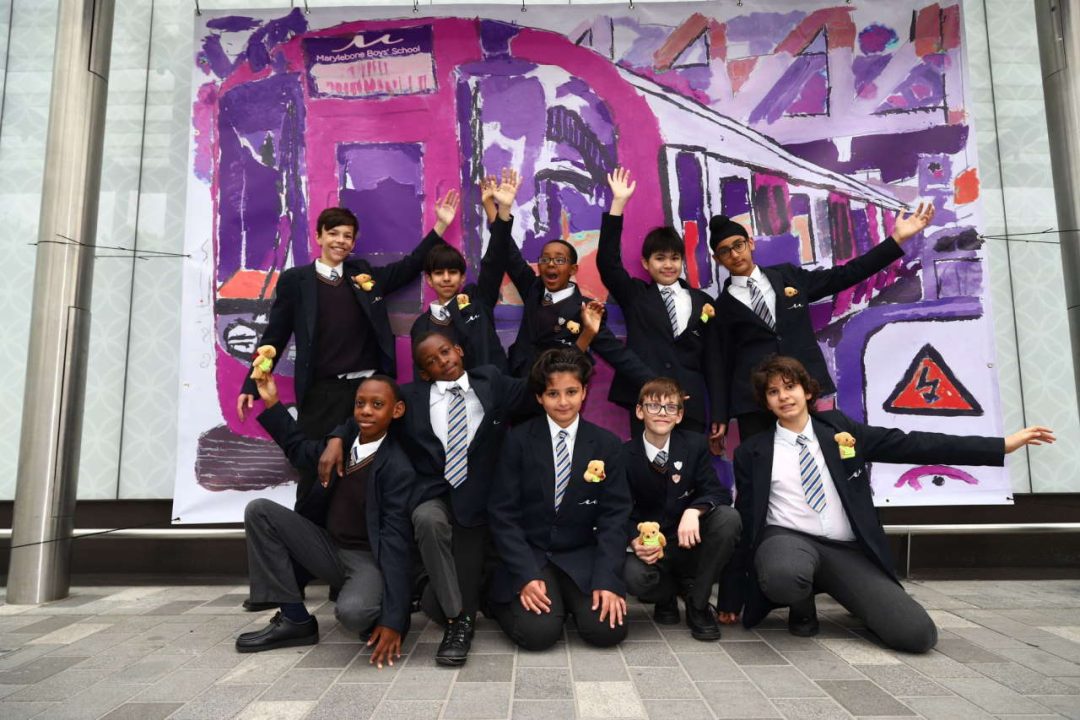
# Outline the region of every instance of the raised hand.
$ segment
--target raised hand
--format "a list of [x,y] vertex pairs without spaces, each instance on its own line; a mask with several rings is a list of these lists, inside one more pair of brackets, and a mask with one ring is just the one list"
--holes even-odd
[[603,316],[606,309],[604,303],[596,300],[592,300],[582,305],[581,317],[584,330],[588,331],[594,336],[599,332]]
[[520,185],[520,177],[517,171],[509,168],[504,168],[501,175],[501,179],[497,187],[494,192],[494,198],[499,207],[500,217],[505,213],[504,219],[508,219],[510,209]]
[[1052,444],[1056,439],[1052,430],[1043,426],[1033,426],[1023,429],[1005,438],[1005,453],[1008,454],[1026,445],[1033,445]]
[[460,200],[459,192],[455,189],[447,190],[446,196],[437,201],[435,208],[437,221],[434,228],[436,233],[442,235],[450,224],[455,218]]
[[278,403],[279,399],[277,388],[272,375],[268,374],[263,377],[255,381],[258,393],[267,408],[272,407]]
[[630,171],[622,167],[616,168],[614,172],[607,175],[608,184],[612,191],[612,201],[609,213],[614,216],[621,215],[626,204],[636,189],[636,181],[631,181]]
[[497,208],[494,196],[500,180],[495,175],[486,175],[479,183],[479,188],[481,192],[481,204],[486,216],[487,223],[490,224],[494,221],[497,215]]
[[933,203],[920,203],[911,215],[903,211],[896,217],[892,237],[898,244],[902,244],[912,237],[925,229],[933,219],[935,212]]

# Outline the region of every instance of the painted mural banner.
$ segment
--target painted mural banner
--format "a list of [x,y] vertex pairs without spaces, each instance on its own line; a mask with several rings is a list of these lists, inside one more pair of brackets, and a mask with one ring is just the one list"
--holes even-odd
[[[602,211],[611,201],[605,175],[620,165],[632,170],[639,186],[625,220],[623,255],[629,271],[644,276],[636,260],[644,234],[656,225],[674,225],[684,236],[687,281],[716,295],[726,276],[707,250],[707,219],[721,212],[751,228],[759,264],[789,262],[815,269],[843,264],[887,238],[897,212],[922,200],[934,203],[935,223],[897,261],[873,277],[811,308],[817,336],[837,385],[836,406],[858,420],[905,429],[1001,435],[985,247],[979,233],[979,184],[959,1],[823,2],[755,0],[753,4],[681,3],[657,5],[481,6],[378,7],[210,12],[196,17],[184,287],[179,447],[174,512],[184,522],[237,521],[247,500],[262,495],[292,505],[296,476],[252,416],[241,423],[234,407],[282,271],[316,258],[314,219],[327,206],[344,205],[361,219],[356,250],[378,265],[404,256],[434,222],[433,199],[454,187],[464,200],[446,239],[463,251],[474,276],[488,238],[476,183],[501,167],[519,168],[525,180],[517,198],[515,240],[530,261],[550,237],[570,241],[581,257],[578,282],[585,294],[606,298],[594,261]],[[1008,474],[1001,468],[877,465],[871,480],[878,505],[1011,503]],[[398,342],[399,378],[411,378],[407,330],[428,299],[419,281],[387,299]],[[605,402],[611,371],[601,362],[585,416],[625,436],[626,412]],[[508,284],[495,314],[500,336],[508,345],[520,319],[520,302]],[[278,365],[283,402],[292,403],[292,349]],[[609,321],[619,333],[622,313],[610,305]]]

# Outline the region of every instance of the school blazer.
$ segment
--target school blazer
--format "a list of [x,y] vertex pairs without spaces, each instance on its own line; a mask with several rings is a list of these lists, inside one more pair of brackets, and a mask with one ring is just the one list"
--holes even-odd
[[[528,391],[525,381],[505,375],[491,365],[468,371],[469,382],[484,410],[484,417],[469,446],[467,458],[468,472],[467,480],[456,488],[451,489],[444,476],[446,462],[444,446],[433,431],[430,410],[431,382],[414,382],[401,387],[407,410],[405,415],[395,423],[394,431],[407,453],[416,472],[416,481],[411,504],[413,508],[420,503],[450,492],[452,509],[456,523],[466,527],[475,527],[487,524],[487,505],[501,448],[512,416],[522,408],[530,409],[537,403]],[[350,419],[345,426],[355,433],[355,421]]]
[[[504,443],[489,503],[489,527],[502,561],[493,578],[491,596],[496,603],[514,600],[524,585],[540,576],[541,569],[550,562],[570,576],[581,591],[606,590],[625,596],[622,574],[626,545],[625,528],[631,507],[621,443],[612,433],[580,419],[573,453],[570,478],[558,513],[554,507],[554,469],[553,448],[546,414],[513,428]],[[603,460],[607,477],[599,483],[585,482],[584,474],[590,460]]]
[[[411,576],[410,551],[412,536],[409,502],[414,482],[414,472],[406,453],[389,434],[377,451],[366,491],[365,514],[372,553],[383,576],[383,598],[379,624],[403,633],[407,630],[411,596]],[[258,420],[285,453],[290,463],[299,469],[316,469],[326,441],[307,440],[283,405],[279,403],[259,414]],[[325,528],[329,503],[341,479],[336,475],[326,489],[317,481],[297,503],[297,513]],[[346,453],[356,438],[355,432],[351,437],[344,437]]]
[[[441,326],[433,321],[429,312],[421,313],[411,327],[410,335],[413,345],[423,333],[434,330],[450,330],[454,338],[458,340],[464,351],[464,364],[466,371],[485,365],[493,365],[502,373],[508,372],[507,356],[496,331],[493,311],[498,301],[505,264],[506,243],[502,236],[509,237],[513,222],[497,219],[491,226],[491,235],[487,250],[482,261],[477,282],[466,285],[461,291],[469,296],[469,304],[464,308],[459,308],[456,300],[449,303],[450,321],[449,326]],[[414,363],[414,378],[419,379],[419,367]]]
[[676,429],[671,434],[666,471],[662,474],[654,470],[645,451],[643,436],[639,435],[624,444],[624,453],[633,505],[627,531],[628,539],[638,536],[637,523],[644,521],[660,522],[662,532],[670,540],[675,537],[682,514],[688,507],[696,507],[706,513],[719,505],[731,506],[732,502],[730,491],[721,484],[712,463],[705,435]]
[[[810,305],[866,279],[903,255],[903,249],[890,237],[864,254],[842,265],[826,269],[807,270],[790,264],[761,267],[762,272],[771,284],[776,296],[775,329],[770,328],[756,313],[729,293],[730,277],[716,301],[717,321],[711,341],[711,353],[721,361],[712,363],[712,422],[725,422],[738,415],[761,410],[753,395],[750,377],[753,368],[770,354],[790,356],[800,360],[825,394],[835,392],[835,387],[816,339],[810,313]],[[784,291],[790,287],[796,292],[790,298]]]
[[[313,384],[315,365],[313,357],[317,312],[317,279],[315,265],[311,264],[285,270],[279,277],[270,311],[268,324],[258,345],[273,345],[277,352],[274,364],[281,359],[290,337],[294,337],[296,349],[294,379],[297,405],[301,407],[306,390]],[[426,254],[432,247],[445,241],[432,230],[410,254],[398,261],[377,268],[362,258],[349,258],[343,264],[345,280],[366,315],[378,344],[379,372],[396,377],[395,339],[390,323],[385,300],[386,296],[410,282],[421,271]],[[355,285],[352,278],[361,272],[371,275],[375,283],[371,291],[365,291]],[[241,393],[257,395],[255,383],[249,376],[242,385]]]
[[[523,313],[517,336],[510,348],[508,357],[510,373],[518,377],[526,377],[539,354],[549,347],[576,347],[577,335],[571,333],[563,322],[554,339],[554,344],[544,347],[539,346],[530,319],[542,305],[545,288],[542,280],[525,260],[508,232],[502,239],[506,250],[506,271],[523,301]],[[590,345],[590,350],[594,351],[612,366],[615,371],[623,376],[628,386],[632,387],[635,398],[640,386],[654,378],[656,374],[608,330],[605,317],[601,322],[600,330]],[[561,320],[581,322],[581,304],[592,299],[582,295],[576,283],[570,297],[555,305]]]
[[[855,421],[837,410],[811,414],[813,429],[859,548],[892,579],[897,582],[892,554],[872,500],[869,462],[1001,466],[1004,462],[1004,440],[999,437],[961,436],[915,431],[906,433],[900,430],[870,426]],[[765,431],[743,442],[735,453],[736,507],[742,519],[742,534],[739,547],[740,565],[746,572],[746,608],[743,615],[744,625],[752,627],[762,620],[773,607],[761,591],[754,568],[753,558],[765,530],[772,476],[774,433]],[[855,457],[842,460],[834,435],[846,431],[855,437]]]
[[[685,402],[685,419],[707,424],[708,395],[706,369],[712,364],[708,354],[715,346],[705,340],[717,319],[702,320],[702,307],[716,302],[707,294],[680,279],[678,283],[691,294],[691,314],[686,328],[679,336],[675,336],[663,299],[656,284],[632,277],[623,266],[621,254],[622,217],[604,213],[596,259],[601,280],[623,312],[627,330],[627,346],[652,372],[653,376],[664,376],[676,379],[690,397]],[[616,373],[608,398],[612,402],[629,409],[636,405],[640,386],[622,373]]]

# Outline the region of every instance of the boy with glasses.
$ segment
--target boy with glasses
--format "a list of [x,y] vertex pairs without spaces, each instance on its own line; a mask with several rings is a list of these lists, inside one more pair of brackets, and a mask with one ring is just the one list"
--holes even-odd
[[[713,642],[721,637],[716,612],[710,603],[713,588],[732,555],[741,530],[740,518],[732,506],[731,493],[721,484],[712,465],[704,435],[678,429],[683,419],[683,388],[671,378],[657,378],[643,385],[635,410],[636,418],[644,423],[644,431],[623,446],[633,505],[628,528],[632,553],[627,555],[623,571],[628,590],[644,602],[655,603],[654,620],[659,624],[678,624],[679,620],[678,594],[683,596],[686,607],[686,622],[694,639]],[[657,522],[667,541],[666,547],[642,545],[638,536],[638,523]],[[734,599],[729,607],[720,607],[725,611],[737,610],[738,600]]]

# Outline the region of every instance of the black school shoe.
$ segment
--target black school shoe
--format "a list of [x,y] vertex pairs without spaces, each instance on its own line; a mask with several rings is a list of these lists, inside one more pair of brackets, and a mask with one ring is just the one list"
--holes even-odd
[[318,622],[313,615],[306,621],[302,623],[297,623],[285,618],[279,611],[271,620],[267,627],[261,630],[241,634],[237,639],[235,645],[237,651],[243,653],[261,652],[278,648],[317,644],[319,640]]
[[819,633],[820,627],[816,612],[816,605],[812,594],[808,600],[789,608],[788,624],[789,634],[800,637],[813,637]]
[[677,597],[673,595],[669,600],[662,602],[656,603],[654,607],[653,619],[656,624],[665,625],[677,625],[680,621],[680,615]]
[[242,606],[243,610],[247,612],[262,612],[280,607],[280,603],[272,602],[255,602],[248,598],[247,598],[243,601]]
[[715,641],[721,638],[721,630],[718,622],[715,608],[710,604],[706,604],[704,608],[696,608],[691,604],[687,602],[686,611],[686,622],[694,639],[702,641]]
[[443,638],[436,653],[435,658],[437,664],[447,666],[460,666],[465,664],[474,634],[474,619],[464,615],[457,619],[448,621]]

